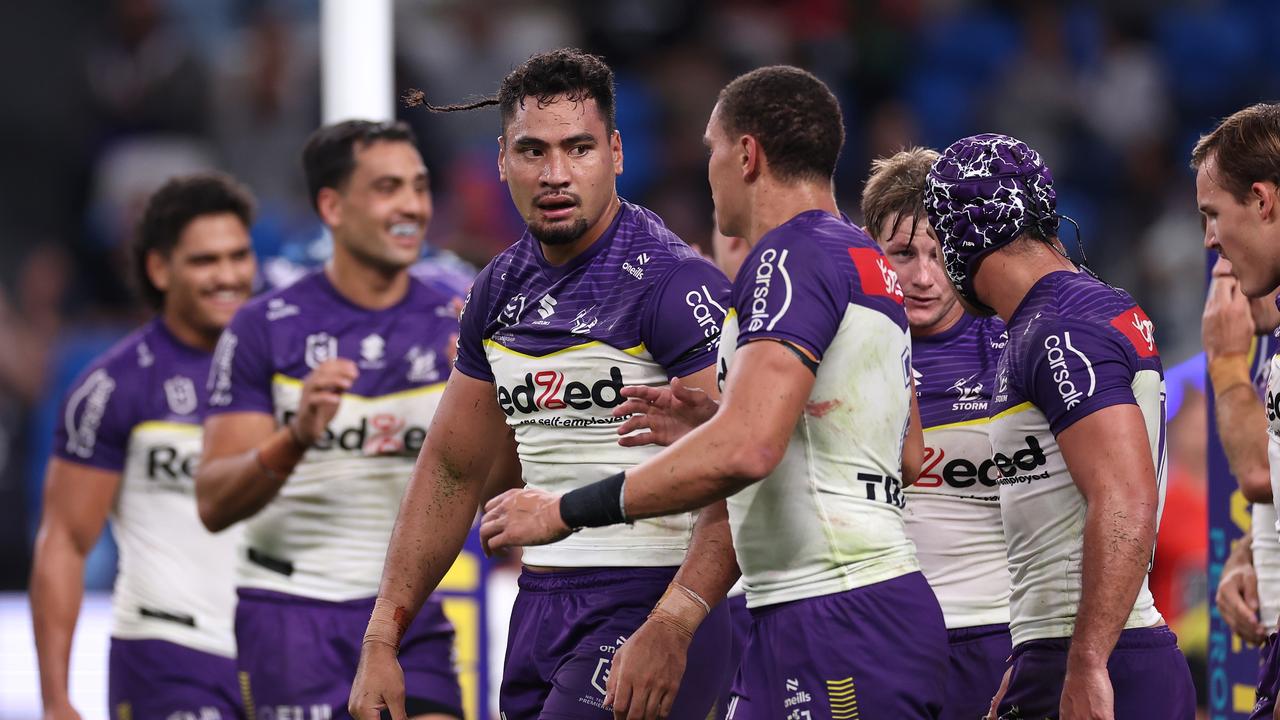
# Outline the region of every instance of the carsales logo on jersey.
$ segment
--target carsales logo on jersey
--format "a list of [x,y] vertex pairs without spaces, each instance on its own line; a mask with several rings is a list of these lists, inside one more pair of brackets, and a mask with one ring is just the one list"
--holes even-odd
[[513,416],[517,411],[524,414],[530,414],[545,410],[562,410],[567,408],[585,410],[594,406],[607,409],[621,405],[624,399],[620,391],[624,385],[621,368],[611,365],[607,377],[596,380],[570,380],[564,372],[556,370],[545,370],[526,373],[522,382],[511,387],[498,384],[497,395],[499,404],[506,415]]

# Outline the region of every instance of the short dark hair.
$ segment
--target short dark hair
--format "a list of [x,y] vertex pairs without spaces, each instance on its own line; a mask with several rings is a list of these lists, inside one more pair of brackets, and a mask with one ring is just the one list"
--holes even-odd
[[[888,158],[878,158],[871,163],[871,174],[864,186],[861,199],[861,208],[867,232],[878,242],[887,242],[904,218],[911,218],[913,231],[916,223],[925,216],[925,198],[928,174],[933,164],[939,157],[939,152],[917,146],[899,152]],[[881,228],[887,220],[896,215],[897,219],[894,226],[889,230],[889,237],[881,237]]]
[[1218,177],[1215,181],[1234,196],[1237,202],[1245,202],[1252,183],[1268,181],[1280,185],[1280,103],[1259,103],[1238,111],[1225,119],[1210,133],[1201,137],[1192,151],[1191,167],[1197,171],[1211,156],[1215,157]]
[[355,170],[355,149],[363,149],[376,142],[404,142],[416,146],[416,136],[408,125],[401,121],[376,122],[365,120],[349,120],[323,126],[312,133],[303,149],[303,163],[311,204],[318,210],[317,195],[322,188],[341,190]]
[[404,100],[410,106],[423,105],[433,112],[456,112],[498,105],[504,130],[514,116],[517,106],[523,107],[525,98],[534,98],[541,108],[561,96],[574,103],[594,99],[605,120],[606,131],[611,135],[616,129],[614,74],[602,58],[575,48],[563,48],[531,56],[511,71],[504,79],[496,96],[481,98],[472,102],[455,105],[436,106],[426,102],[424,93],[413,89],[406,94]]
[[720,123],[731,136],[751,135],[760,142],[772,173],[782,180],[828,180],[832,178],[845,136],[842,114],[836,97],[822,81],[807,71],[791,66],[769,66],[739,76],[719,93]]
[[147,272],[147,256],[153,251],[167,257],[176,246],[183,232],[192,221],[202,216],[225,213],[233,214],[248,228],[252,225],[255,212],[255,201],[249,189],[226,174],[207,172],[171,178],[149,198],[130,249],[135,285],[143,300],[154,309],[163,308],[164,294],[151,281]]

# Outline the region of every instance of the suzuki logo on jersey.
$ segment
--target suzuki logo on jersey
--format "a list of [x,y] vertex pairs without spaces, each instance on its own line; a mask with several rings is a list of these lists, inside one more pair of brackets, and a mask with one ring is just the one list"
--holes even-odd
[[905,301],[899,282],[897,274],[889,264],[885,256],[877,248],[864,248],[852,247],[847,250],[856,267],[862,291],[865,295],[888,297],[901,304]]
[[[780,253],[771,247],[761,253],[754,277],[755,286],[752,292],[747,327],[747,331],[757,331],[763,328],[770,331],[787,312],[791,303],[792,293],[791,279],[785,265],[789,251],[784,250]],[[770,316],[768,299],[775,274],[783,285],[785,294],[781,306],[766,326],[765,322]]]
[[553,315],[558,301],[548,294],[543,296],[539,302],[538,313],[542,319],[546,319]]
[[[1092,396],[1096,386],[1096,378],[1091,361],[1085,354],[1072,345],[1070,332],[1066,331],[1059,335],[1049,335],[1044,341],[1049,367],[1052,372],[1051,377],[1065,406],[1069,410],[1078,405],[1082,399]],[[1067,353],[1068,351],[1078,358],[1088,376],[1088,389],[1083,391],[1077,384],[1083,379],[1073,378],[1068,363],[1071,358]]]
[[167,380],[162,384],[168,406],[175,415],[190,415],[197,409],[198,399],[193,382],[190,378],[183,376],[176,376]]
[[607,409],[621,405],[624,399],[620,392],[624,385],[620,367],[612,366],[609,370],[609,376],[591,383],[575,380],[567,380],[565,373],[553,370],[548,370],[526,373],[523,383],[510,388],[503,385],[498,386],[497,395],[500,406],[506,415],[512,416],[518,411],[525,414],[531,414],[543,410],[560,410],[568,408],[583,410],[596,406]]
[[361,342],[360,347],[360,351],[362,360],[361,367],[381,367],[386,344],[384,339],[376,333],[372,333],[364,338]]
[[[999,484],[1014,484],[1048,477],[1048,469],[1038,475],[1031,473],[1047,464],[1047,459],[1035,435],[1028,435],[1024,438],[1027,448],[1015,451],[1011,456],[996,452],[992,459],[1002,476]],[[1020,470],[1028,474],[1019,474]]]
[[307,335],[304,359],[308,367],[314,369],[321,364],[329,360],[337,358],[337,339],[324,332]]
[[[116,386],[115,382],[105,370],[100,368],[91,373],[80,387],[69,397],[66,408],[65,424],[68,436],[66,452],[81,458],[91,458],[94,452],[98,431],[107,408],[108,402]],[[75,421],[75,412],[83,403],[83,411],[77,424]]]
[[1124,335],[1134,347],[1139,357],[1144,358],[1156,357],[1158,353],[1154,340],[1154,324],[1146,315],[1139,306],[1135,306],[1111,319],[1110,324]]
[[[326,427],[324,435],[313,446],[320,451],[337,449],[355,452],[368,456],[417,454],[423,445],[427,432],[425,428],[409,424],[405,418],[392,413],[378,413],[367,417],[361,417],[357,425],[342,427]],[[287,425],[296,415],[295,411],[285,411],[280,424]]]
[[726,314],[725,308],[714,300],[713,295],[706,285],[701,285],[699,289],[691,290],[685,295],[686,305],[692,309],[693,318],[707,339],[706,347],[707,351],[714,351],[719,345],[720,326]]

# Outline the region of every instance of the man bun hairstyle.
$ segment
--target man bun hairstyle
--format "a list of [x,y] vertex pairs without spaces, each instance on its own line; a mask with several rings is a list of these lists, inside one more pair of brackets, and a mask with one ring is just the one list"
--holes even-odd
[[573,48],[562,48],[532,56],[511,71],[504,79],[496,96],[484,97],[468,103],[438,106],[427,102],[424,93],[419,90],[410,90],[403,98],[407,106],[424,106],[432,112],[458,112],[498,105],[504,130],[515,114],[517,106],[523,108],[526,98],[531,98],[542,108],[561,97],[577,104],[590,99],[595,101],[604,119],[607,132],[611,135],[616,129],[615,89],[613,72],[601,57]]
[[147,256],[154,251],[167,258],[177,245],[182,233],[192,221],[202,216],[226,213],[233,213],[248,228],[252,225],[256,208],[253,196],[245,186],[223,173],[207,172],[174,177],[162,185],[148,200],[130,248],[130,256],[134,282],[141,297],[152,309],[159,310],[164,306],[164,295],[151,281],[147,272]]
[[770,66],[751,71],[735,79],[719,93],[720,123],[730,136],[751,135],[760,142],[772,173],[782,181],[804,180],[828,181],[832,178],[845,138],[844,124],[838,101],[829,88],[810,72],[791,66]]

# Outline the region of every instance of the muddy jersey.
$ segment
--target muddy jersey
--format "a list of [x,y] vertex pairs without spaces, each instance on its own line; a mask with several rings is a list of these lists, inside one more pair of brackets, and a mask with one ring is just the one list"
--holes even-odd
[[766,478],[727,498],[731,529],[750,608],[846,591],[920,570],[902,521],[905,498],[901,483],[901,450],[910,412],[910,344],[898,278],[875,243],[848,219],[817,210],[803,212],[763,236],[745,260],[733,286],[733,304],[720,346],[721,373],[732,373],[735,352],[748,342],[770,340],[785,343],[817,360],[813,390],[778,467]]
[[994,385],[996,363],[1008,339],[999,318],[978,318],[965,314],[954,327],[934,336],[913,338],[912,359],[917,398],[924,432],[925,452],[919,479],[907,489],[906,523],[922,569],[938,597],[948,629],[1007,623],[1010,584],[999,502],[999,472],[992,458],[989,436],[989,405]]
[[458,330],[449,294],[411,279],[406,296],[391,308],[371,310],[354,305],[337,291],[322,271],[315,271],[292,285],[255,298],[238,312],[220,340],[209,377],[208,413],[250,412],[271,414],[281,426],[297,413],[304,378],[326,359],[345,358],[355,362],[359,375],[320,440],[305,453],[275,498],[246,523],[245,546],[239,557],[239,585],[330,601],[352,600],[376,595],[389,538],[407,482],[450,371],[450,346]]
[[[1129,295],[1083,273],[1060,271],[1048,274],[1032,287],[1008,324],[1009,341],[997,367],[991,435],[995,463],[1000,472],[1000,499],[1012,581],[1011,628],[1014,644],[1034,639],[1071,637],[1080,600],[1086,503],[1069,473],[1055,437],[1091,413],[1119,404],[1138,405],[1145,421],[1158,491],[1157,523],[1163,509],[1166,475],[1165,396],[1163,373],[1150,320]],[[1124,628],[1146,627],[1162,623],[1145,578]]]
[[234,559],[240,525],[217,534],[208,533],[198,516],[194,492],[194,475],[201,451],[200,406],[212,354],[182,344],[157,318],[129,336],[97,360],[78,378],[63,405],[56,431],[54,453],[59,459],[121,474],[120,483],[110,514],[111,529],[119,549],[119,566],[113,592],[113,637],[124,639],[159,639],[230,658],[236,654],[232,626],[234,607]]
[[[558,495],[634,466],[662,450],[658,447],[621,447],[616,432],[623,420],[611,414],[623,401],[620,391],[624,385],[665,385],[670,378],[687,376],[714,364],[729,283],[723,274],[667,229],[654,213],[624,201],[610,227],[588,249],[562,266],[550,265],[543,256],[540,243],[528,232],[479,273],[463,313],[456,370],[494,385],[497,401],[515,435],[525,483]],[[523,559],[526,564],[565,567],[676,566],[683,561],[692,531],[693,515],[687,513],[612,527],[585,529],[551,545],[525,548]]]

